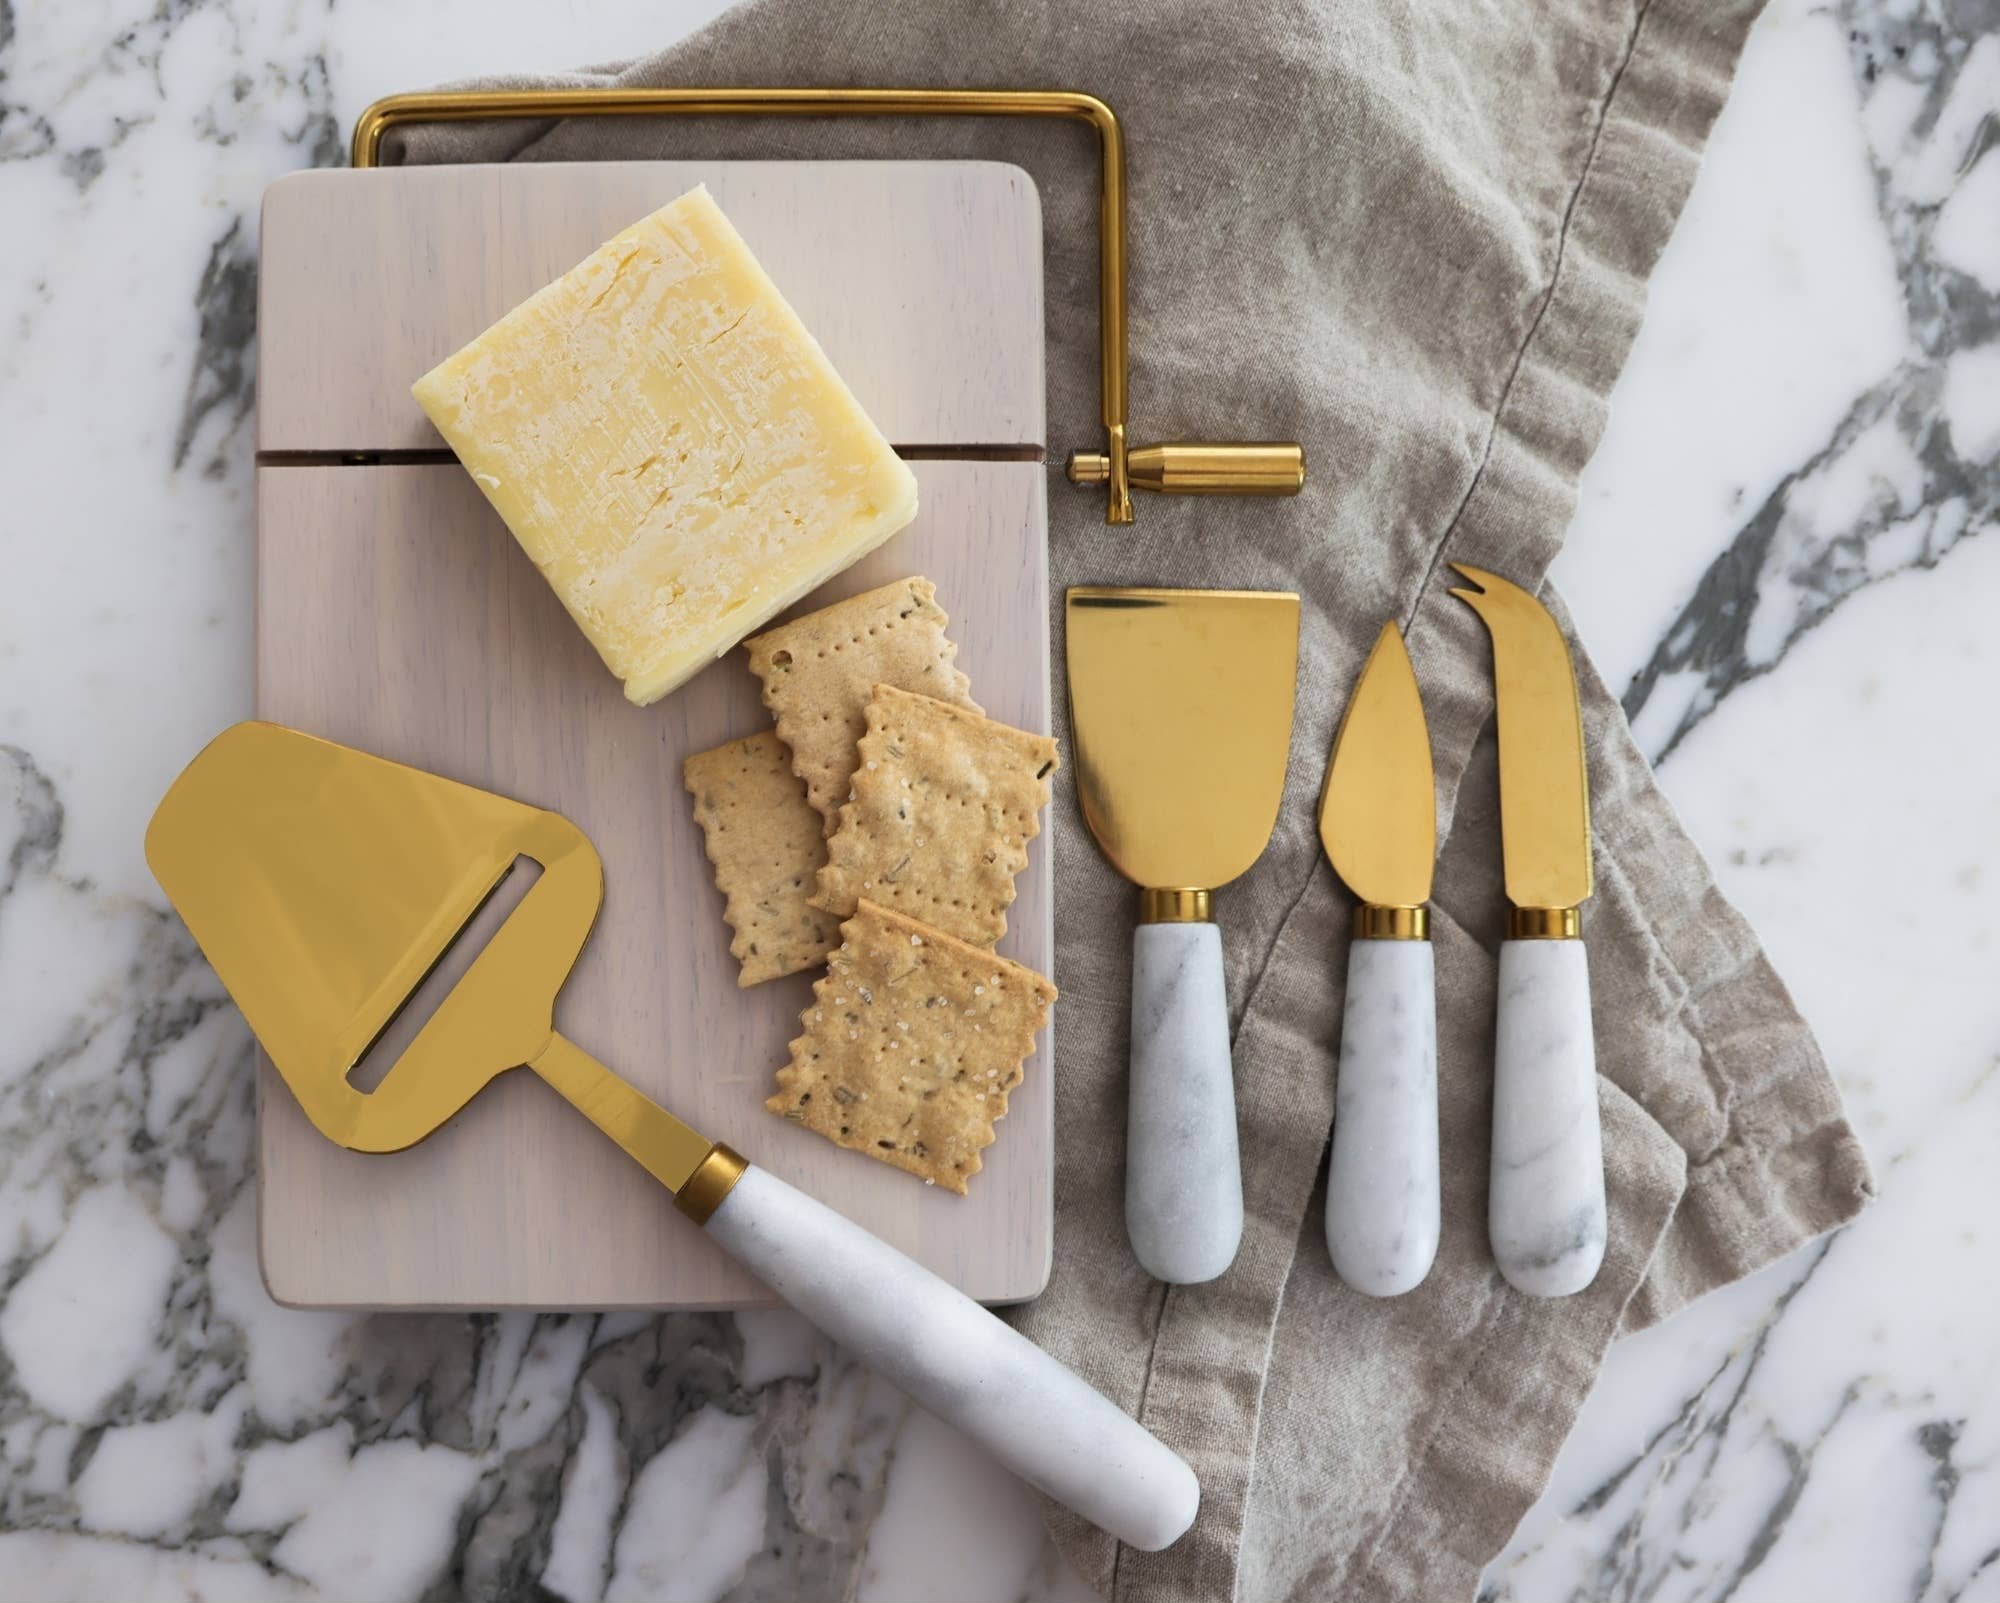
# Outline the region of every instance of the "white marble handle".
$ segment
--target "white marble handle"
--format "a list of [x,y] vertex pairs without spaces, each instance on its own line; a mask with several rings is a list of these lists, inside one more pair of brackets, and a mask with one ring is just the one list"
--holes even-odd
[[1488,1231],[1496,1260],[1508,1282],[1526,1294],[1543,1297],[1568,1296],[1589,1286],[1603,1260],[1607,1231],[1602,1149],[1586,950],[1580,940],[1509,940],[1501,947]]
[[1185,1285],[1215,1279],[1232,1263],[1243,1231],[1243,1204],[1220,931],[1212,922],[1141,923],[1135,931],[1132,997],[1126,1200],[1127,1231],[1140,1265],[1161,1281]]
[[1428,940],[1355,939],[1350,950],[1326,1208],[1326,1232],[1330,1255],[1339,1277],[1353,1289],[1377,1297],[1400,1295],[1423,1281],[1436,1255],[1440,1223],[1434,952]]
[[852,1222],[754,1165],[744,1172],[705,1224],[709,1236],[809,1320],[924,1407],[977,1441],[1014,1473],[1123,1542],[1148,1551],[1167,1547],[1190,1527],[1199,1505],[1200,1489],[1187,1463],[1089,1384],[965,1295]]

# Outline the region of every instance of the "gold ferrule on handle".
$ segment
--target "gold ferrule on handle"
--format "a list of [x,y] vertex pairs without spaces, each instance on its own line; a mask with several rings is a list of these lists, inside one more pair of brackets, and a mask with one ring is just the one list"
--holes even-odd
[[748,1167],[748,1161],[726,1145],[717,1142],[710,1150],[684,1185],[674,1194],[675,1207],[698,1225],[705,1225]]
[[1534,908],[1518,906],[1510,909],[1505,937],[1510,940],[1580,940],[1580,917],[1578,908]]
[[[1303,448],[1296,442],[1171,442],[1129,450],[1125,458],[1130,487],[1164,494],[1281,496],[1297,494],[1302,487],[1306,470]],[[1098,485],[1110,482],[1114,464],[1105,453],[1077,452],[1070,456],[1067,471],[1070,481],[1080,485]]]
[[1431,930],[1428,906],[1391,906],[1363,903],[1354,908],[1352,932],[1356,939],[1428,941]]
[[1166,923],[1211,922],[1211,898],[1208,889],[1190,888],[1146,888],[1141,893],[1139,920],[1143,924]]

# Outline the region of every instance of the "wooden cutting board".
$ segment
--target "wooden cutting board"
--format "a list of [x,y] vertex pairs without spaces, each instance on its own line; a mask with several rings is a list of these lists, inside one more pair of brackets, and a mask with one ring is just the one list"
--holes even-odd
[[[913,572],[935,579],[976,698],[999,720],[1050,729],[1040,218],[1032,180],[1002,163],[672,163],[315,171],[281,180],[265,197],[260,288],[257,695],[259,715],[563,812],[588,832],[605,862],[607,892],[598,926],[556,1007],[561,1030],[676,1113],[864,1225],[980,1300],[1022,1300],[1045,1284],[1051,1246],[1052,1060],[1046,1031],[966,1199],[828,1144],[761,1108],[810,992],[811,974],[739,991],[722,911],[680,776],[685,755],[769,726],[740,650],[653,707],[634,709],[410,397],[410,381],[635,218],[704,181],[919,480],[923,508],[913,526],[805,602],[804,610]],[[672,1209],[667,1195],[530,1075],[508,1075],[421,1147],[390,1156],[351,1154],[318,1137],[268,1064],[259,1066],[260,1244],[265,1281],[280,1302],[308,1307],[739,1307],[772,1300]],[[1052,973],[1051,860],[1046,816],[1001,951]]]

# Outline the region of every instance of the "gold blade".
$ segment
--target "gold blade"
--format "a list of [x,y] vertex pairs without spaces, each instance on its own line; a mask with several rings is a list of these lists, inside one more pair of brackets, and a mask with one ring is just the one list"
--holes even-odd
[[1450,591],[1481,615],[1493,643],[1506,895],[1518,907],[1571,909],[1590,897],[1593,889],[1588,788],[1578,690],[1566,642],[1554,619],[1531,594],[1499,576],[1459,564],[1452,566],[1478,589]]
[[1390,907],[1418,907],[1428,901],[1436,852],[1434,783],[1429,737],[1417,681],[1400,632],[1393,621],[1384,626],[1368,658],[1340,726],[1328,767],[1319,810],[1319,832],[1329,859],[1345,884],[1365,904]]
[[1075,766],[1081,805],[1092,833],[1115,868],[1142,888],[1214,889],[1242,875],[1262,852],[1277,817],[1287,765],[1296,677],[1299,599],[1292,593],[1077,587],[1066,592],[1067,658]]
[[[588,935],[602,897],[602,868],[588,837],[562,816],[275,725],[237,724],[216,738],[177,779],[150,821],[144,846],[150,868],[316,1129],[341,1146],[380,1153],[413,1145],[447,1121],[496,1075],[526,1063],[567,1069],[583,1110],[676,1190],[709,1151],[706,1140],[598,1068],[594,1080],[552,1029],[553,1002]],[[521,856],[540,864],[542,873],[371,1092],[350,1083],[349,1074]]]

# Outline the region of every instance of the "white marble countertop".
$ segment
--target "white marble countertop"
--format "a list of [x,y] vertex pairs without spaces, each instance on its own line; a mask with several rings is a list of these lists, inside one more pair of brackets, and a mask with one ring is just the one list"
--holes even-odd
[[[338,159],[352,117],[376,95],[466,73],[615,58],[659,45],[720,9],[714,0],[407,7],[385,0],[0,3],[0,523],[10,570],[0,607],[0,1596],[17,1599],[598,1597],[913,1600],[935,1596],[940,1552],[960,1601],[1081,1599],[1020,1487],[786,1315],[363,1318],[284,1311],[263,1294],[254,1259],[248,1038],[145,874],[139,837],[153,800],[207,735],[250,710],[253,305],[258,194],[284,170]],[[1617,1347],[1543,1498],[1487,1577],[1491,1599],[1972,1601],[2000,1597],[2000,1285],[1982,1215],[2000,1153],[2000,999],[1990,895],[2000,893],[2000,766],[1983,719],[2000,667],[1991,621],[1999,574],[2000,430],[2000,34],[1944,0],[1778,0],[1759,26],[1653,299],[1557,579],[1674,799],[1817,1029],[1878,1172],[1882,1197],[1855,1227]]]

